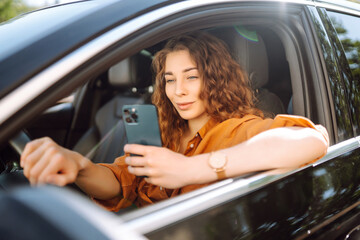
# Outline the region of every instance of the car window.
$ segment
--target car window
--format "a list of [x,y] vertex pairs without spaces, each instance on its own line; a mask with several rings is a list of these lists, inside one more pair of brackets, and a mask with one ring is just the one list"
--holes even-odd
[[338,58],[341,59],[343,56],[347,61],[340,61],[340,64],[347,62],[347,65],[343,66],[342,67],[343,72],[349,72],[343,76],[349,76],[345,77],[344,81],[347,87],[349,102],[353,117],[353,123],[355,126],[355,130],[358,135],[359,131],[358,126],[359,126],[360,118],[359,120],[360,114],[359,110],[360,102],[360,96],[359,92],[360,86],[360,34],[359,30],[360,18],[355,16],[345,14],[336,12],[328,11],[328,15],[329,15],[334,28],[341,43],[344,53],[344,57],[341,51],[337,51]]
[[329,11],[328,13],[340,39],[344,50],[346,55],[347,60],[353,77],[355,81],[360,81],[360,34],[359,30],[360,18],[353,16]]
[[[116,157],[124,154],[123,147],[127,141],[122,116],[122,106],[132,104],[150,104],[153,87],[152,82],[154,78],[151,68],[152,58],[165,42],[162,41],[139,52],[119,62],[111,67],[98,78],[94,80],[94,84],[89,84],[87,91],[92,91],[95,96],[90,99],[84,98],[86,108],[94,106],[93,113],[88,117],[93,118],[92,125],[95,129],[91,128],[86,131],[79,141],[75,142],[73,149],[92,159],[94,162],[107,163],[113,162]],[[292,95],[291,80],[289,66],[286,59],[284,47],[279,37],[270,29],[265,29],[258,27],[237,24],[205,29],[202,29],[223,40],[232,51],[233,58],[246,70],[253,89],[257,98],[256,106],[264,112],[266,117],[273,117],[278,114],[294,113],[291,100]],[[81,127],[87,119],[80,119]],[[278,59],[272,62],[271,59]]]

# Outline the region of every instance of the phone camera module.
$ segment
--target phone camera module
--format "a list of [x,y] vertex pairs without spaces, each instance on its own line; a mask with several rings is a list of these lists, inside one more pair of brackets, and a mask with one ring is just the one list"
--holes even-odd
[[138,117],[136,113],[132,113],[131,116],[135,121],[135,123]]
[[124,118],[127,123],[137,123],[138,121],[138,116],[136,112],[137,112],[136,108],[128,108],[123,110]]

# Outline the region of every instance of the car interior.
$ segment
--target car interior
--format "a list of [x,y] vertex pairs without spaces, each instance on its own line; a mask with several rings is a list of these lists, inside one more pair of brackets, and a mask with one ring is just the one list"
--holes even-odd
[[[166,40],[145,49],[119,62],[100,74],[95,76],[65,99],[61,101],[30,122],[28,126],[24,131],[31,139],[48,136],[61,145],[74,150],[86,156],[94,162],[99,163],[112,163],[115,158],[123,154],[123,147],[127,141],[121,111],[123,105],[151,103],[154,76],[151,66],[152,58],[165,44]],[[279,37],[270,29],[255,25],[251,26],[235,25],[202,29],[223,40],[227,45],[234,58],[246,71],[257,99],[256,106],[264,112],[266,117],[272,117],[278,114],[294,113],[292,109],[292,92],[289,65],[286,58],[284,47]],[[9,146],[0,150],[1,173],[19,170],[18,153]],[[4,182],[10,181],[0,181],[3,188]]]
[[[123,105],[151,103],[151,96],[153,88],[153,74],[151,68],[152,56],[163,46],[164,41],[157,45],[142,51],[114,65],[105,73],[100,76],[92,86],[100,89],[95,89],[95,93],[101,89],[107,92],[96,96],[92,105],[100,106],[92,112],[93,118],[90,128],[86,130],[75,144],[72,149],[90,158],[95,162],[112,163],[116,157],[124,154],[123,147],[127,141],[121,111]],[[249,39],[245,34],[250,32],[242,27],[243,34],[236,25],[231,27],[207,29],[209,33],[216,36],[224,41],[233,54],[233,56],[246,71],[257,98],[256,106],[263,111],[267,117],[272,117],[278,114],[291,113],[291,85],[289,71],[283,48],[279,39],[270,32],[262,29],[251,30],[256,39]],[[268,61],[276,57],[276,61]],[[88,101],[86,98],[81,101]]]

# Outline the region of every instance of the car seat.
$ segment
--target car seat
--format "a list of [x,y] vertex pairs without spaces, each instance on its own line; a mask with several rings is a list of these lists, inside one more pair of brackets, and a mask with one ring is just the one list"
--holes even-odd
[[284,105],[278,96],[265,88],[269,80],[268,59],[266,48],[262,37],[254,31],[252,32],[251,37],[245,35],[243,28],[239,28],[238,26],[223,28],[213,29],[208,32],[221,39],[228,45],[230,52],[235,60],[241,65],[248,74],[249,79],[251,86],[255,92],[255,95],[257,99],[256,103],[256,107],[263,111],[266,116],[276,115],[282,113],[286,113]]
[[132,104],[142,104],[150,100],[150,96],[149,87],[152,83],[151,66],[151,58],[140,53],[126,59],[111,67],[108,71],[108,78],[109,84],[112,88],[125,89],[129,90],[117,95],[105,104],[96,112],[95,119],[95,125],[88,130],[77,143],[72,149],[86,156],[94,162],[99,163],[112,163],[115,158],[124,154],[123,147],[127,141],[122,116],[122,109],[123,105]]

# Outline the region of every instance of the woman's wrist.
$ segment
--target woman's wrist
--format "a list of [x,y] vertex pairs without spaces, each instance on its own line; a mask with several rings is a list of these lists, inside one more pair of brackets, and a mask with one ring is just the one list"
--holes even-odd
[[95,165],[92,161],[85,157],[79,154],[77,157],[78,157],[77,164],[78,162],[78,177],[83,176],[90,175],[86,173],[88,172],[91,172],[92,167]]
[[187,168],[191,170],[189,172],[188,170],[189,181],[188,185],[189,184],[202,184],[215,181],[217,180],[217,176],[215,172],[209,167],[208,162],[210,156],[209,152],[205,154],[197,155],[196,156],[188,157],[189,163],[189,167]]

